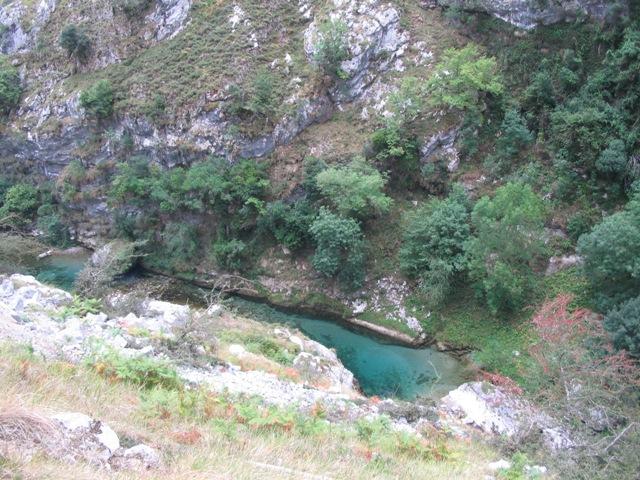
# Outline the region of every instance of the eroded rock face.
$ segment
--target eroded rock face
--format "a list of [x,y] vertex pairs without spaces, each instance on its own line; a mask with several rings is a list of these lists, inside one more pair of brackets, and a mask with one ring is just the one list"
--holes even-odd
[[146,21],[155,25],[156,29],[153,35],[157,41],[175,37],[186,25],[189,11],[191,7],[191,0],[158,0],[154,10],[151,14],[147,16]]
[[487,13],[523,29],[532,29],[539,25],[548,25],[564,21],[570,21],[583,16],[588,16],[601,21],[628,11],[628,2],[624,0],[612,1],[602,0],[473,0],[437,0],[438,4],[449,7],[456,7],[470,11]]
[[[328,14],[329,20],[345,22],[347,29],[349,52],[350,58],[341,63],[341,68],[348,77],[346,81],[338,83],[332,90],[332,97],[339,102],[351,101],[362,96],[365,91],[376,79],[381,72],[394,68],[402,69],[402,58],[409,40],[408,33],[402,30],[398,11],[393,4],[374,0],[359,1],[353,0],[333,0],[331,9]],[[305,31],[305,50],[308,60],[313,63],[320,34],[318,29],[327,18],[323,16],[314,20]]]
[[[11,54],[27,50],[35,46],[38,34],[56,8],[57,4],[57,0],[39,0],[35,5],[27,5],[22,1],[14,0],[16,1],[4,2],[0,6],[0,52],[6,54]],[[33,13],[29,12],[30,9],[35,11]]]

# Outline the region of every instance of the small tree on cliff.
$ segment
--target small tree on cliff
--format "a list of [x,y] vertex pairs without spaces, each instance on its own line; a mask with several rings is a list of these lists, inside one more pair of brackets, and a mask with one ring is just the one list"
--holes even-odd
[[314,59],[316,63],[326,74],[336,78],[344,78],[346,73],[341,70],[341,63],[349,58],[349,48],[347,38],[347,27],[344,22],[337,20],[327,20],[318,28],[318,38],[314,48]]

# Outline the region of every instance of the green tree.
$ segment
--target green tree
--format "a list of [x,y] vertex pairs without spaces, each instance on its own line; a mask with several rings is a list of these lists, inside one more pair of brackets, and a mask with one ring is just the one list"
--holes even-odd
[[11,65],[7,57],[0,55],[0,114],[6,114],[18,104],[22,92],[20,80],[20,77],[16,68]]
[[33,216],[39,203],[38,196],[38,190],[33,186],[28,184],[20,183],[9,188],[4,197],[4,202],[0,210],[0,217],[18,216],[20,220],[26,220]]
[[500,135],[496,142],[496,150],[495,154],[488,157],[485,162],[485,166],[495,174],[501,174],[508,170],[511,165],[516,162],[521,151],[523,150],[533,142],[534,138],[520,114],[514,109],[510,109],[506,113],[500,128]]
[[596,305],[605,312],[620,302],[636,297],[640,288],[640,193],[636,193],[624,211],[611,215],[595,226],[591,232],[579,238],[577,251],[584,259],[583,269],[594,293]]
[[[466,193],[457,191],[444,200],[435,200],[429,203],[410,216],[409,222],[403,234],[403,245],[400,251],[400,265],[404,272],[411,277],[419,280],[421,289],[428,297],[430,303],[437,304],[443,301],[449,291],[453,276],[468,268],[465,246],[470,237],[469,213],[466,203]],[[462,190],[459,186],[455,190]]]
[[80,96],[80,104],[85,109],[86,113],[100,120],[108,118],[112,116],[114,111],[114,92],[110,82],[107,80],[100,80],[94,84],[88,89],[82,92]]
[[71,24],[64,27],[59,37],[59,44],[68,54],[69,58],[73,58],[79,62],[82,63],[86,62],[90,54],[91,48],[91,41],[84,31],[76,25]]
[[535,259],[541,257],[546,251],[543,239],[543,230],[545,215],[545,209],[541,200],[528,185],[517,183],[509,183],[497,189],[494,198],[484,197],[478,201],[472,212],[472,223],[475,229],[476,237],[470,240],[466,246],[470,261],[470,274],[479,293],[483,294],[491,311],[495,314],[500,311],[513,311],[522,307],[532,289],[534,279],[533,275],[532,264]]
[[322,207],[318,216],[311,226],[310,231],[316,245],[316,250],[312,260],[313,265],[316,270],[327,277],[336,277],[346,286],[350,288],[357,288],[362,285],[364,278],[364,240],[359,224],[355,220],[341,217]]
[[477,45],[470,44],[461,49],[449,49],[445,51],[442,60],[437,64],[434,72],[427,82],[427,89],[430,94],[430,100],[433,106],[454,108],[462,111],[466,111],[482,109],[483,97],[488,94],[496,96],[502,94],[504,88],[501,77],[499,74],[496,60],[482,55]]
[[345,74],[341,68],[341,63],[349,58],[349,49],[347,37],[347,26],[343,21],[337,20],[328,20],[321,24],[318,30],[318,37],[314,47],[314,59],[317,65],[327,74],[335,78],[344,78]]
[[604,322],[605,329],[608,331],[616,348],[621,350],[625,350],[635,357],[640,357],[640,297],[636,297],[623,303],[609,312],[605,317]]
[[306,245],[309,239],[309,228],[316,215],[315,211],[309,202],[302,200],[290,204],[280,201],[273,202],[268,204],[264,213],[259,219],[258,227],[271,233],[278,243],[292,250],[299,249]]
[[387,180],[381,173],[371,166],[363,159],[358,157],[349,164],[341,167],[331,167],[319,173],[316,177],[317,186],[324,197],[341,215],[352,216],[362,219],[385,213],[389,210],[392,204],[392,199],[385,195],[383,191]]

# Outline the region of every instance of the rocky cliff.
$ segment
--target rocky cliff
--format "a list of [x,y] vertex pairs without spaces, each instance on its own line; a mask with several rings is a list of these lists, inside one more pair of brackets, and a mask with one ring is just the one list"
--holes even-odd
[[628,13],[628,2],[624,0],[616,1],[596,0],[451,0],[437,0],[437,4],[448,7],[453,7],[469,11],[486,13],[524,29],[532,29],[539,25],[548,25],[560,22],[575,20],[582,17],[590,17],[599,21],[613,20],[624,14]]

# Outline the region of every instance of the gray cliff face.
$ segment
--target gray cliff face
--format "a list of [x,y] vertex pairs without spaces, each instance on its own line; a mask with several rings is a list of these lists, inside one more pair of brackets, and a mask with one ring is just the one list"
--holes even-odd
[[628,0],[437,0],[438,5],[450,7],[457,7],[468,11],[483,12],[494,16],[523,29],[532,29],[539,25],[548,25],[564,21],[570,21],[585,16],[601,21],[607,20],[611,16],[615,16],[628,11]]

